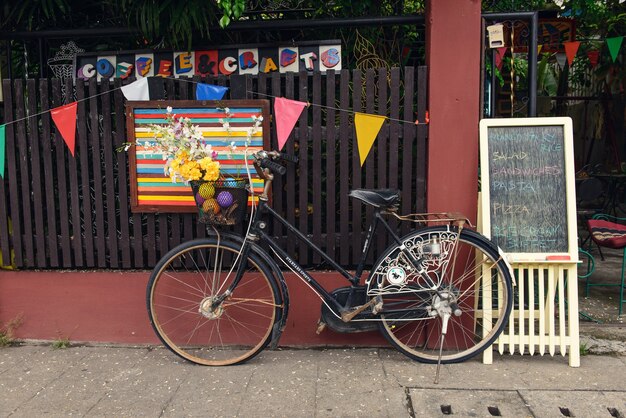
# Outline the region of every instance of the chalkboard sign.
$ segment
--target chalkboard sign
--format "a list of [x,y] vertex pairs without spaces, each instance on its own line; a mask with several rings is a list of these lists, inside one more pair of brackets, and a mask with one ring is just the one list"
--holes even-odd
[[485,119],[480,122],[481,150],[481,207],[483,233],[489,237],[508,255],[511,261],[577,261],[577,243],[574,180],[572,122],[569,117],[550,118]]
[[[182,182],[173,182],[164,173],[165,160],[163,156],[147,146],[155,138],[150,126],[166,124],[167,107],[171,106],[176,118],[184,117],[190,119],[193,124],[199,126],[205,144],[210,144],[217,154],[216,158],[220,163],[220,173],[225,176],[243,176],[247,175],[245,159],[252,166],[252,153],[269,147],[269,100],[239,100],[205,101],[182,100],[180,101],[155,101],[127,102],[126,107],[127,129],[129,141],[136,144],[128,150],[132,212],[185,212],[192,213],[197,211],[193,194],[189,185]],[[262,191],[263,182],[252,168],[252,186],[257,197]],[[263,116],[263,122],[259,129],[249,137],[248,131],[254,122],[253,117]],[[224,124],[224,120],[229,123],[228,128]]]

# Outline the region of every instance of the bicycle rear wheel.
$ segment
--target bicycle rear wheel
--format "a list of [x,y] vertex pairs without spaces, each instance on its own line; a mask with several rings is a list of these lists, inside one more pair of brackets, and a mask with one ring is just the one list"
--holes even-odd
[[[380,331],[395,348],[412,359],[428,363],[436,363],[441,352],[441,363],[457,363],[471,358],[490,346],[501,332],[507,322],[512,306],[512,287],[509,269],[494,248],[478,234],[472,231],[463,230],[460,235],[455,228],[433,227],[422,229],[403,238],[403,244],[420,263],[418,268],[412,265],[397,245],[393,246],[385,252],[374,269],[369,282],[368,293],[371,297],[381,296],[383,301],[381,316]],[[447,330],[443,344],[441,339],[445,316],[447,316]]]
[[[185,359],[198,364],[214,366],[232,365],[246,361],[258,354],[269,343],[274,323],[279,315],[281,295],[269,269],[252,254],[245,259],[238,257],[242,246],[232,242],[207,238],[184,243],[174,248],[162,258],[152,272],[147,289],[147,307],[151,323],[158,336],[167,348]],[[235,279],[237,268],[242,263],[246,263],[242,278],[232,292],[219,302],[217,297],[224,294]]]

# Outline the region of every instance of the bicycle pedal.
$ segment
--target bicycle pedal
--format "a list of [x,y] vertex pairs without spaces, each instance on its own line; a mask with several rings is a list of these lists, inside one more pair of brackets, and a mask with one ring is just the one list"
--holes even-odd
[[321,334],[322,331],[326,328],[327,324],[324,322],[320,320],[317,325],[316,332],[317,335]]
[[383,302],[382,297],[378,296],[376,298],[376,302],[372,309],[372,314],[375,315],[382,311],[383,307]]

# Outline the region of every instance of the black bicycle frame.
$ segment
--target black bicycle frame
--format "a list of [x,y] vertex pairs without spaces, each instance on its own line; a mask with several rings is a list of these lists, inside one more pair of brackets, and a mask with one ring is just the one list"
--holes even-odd
[[[249,249],[248,239],[258,240],[267,244],[286,264],[290,269],[301,276],[307,283],[337,314],[345,310],[325,288],[303,269],[301,265],[291,257],[277,244],[273,238],[266,233],[267,223],[262,219],[257,219],[262,216],[269,215],[283,225],[309,247],[317,253],[348,281],[352,287],[358,287],[365,265],[366,258],[371,246],[371,241],[380,222],[392,238],[398,245],[402,246],[401,238],[395,233],[381,215],[381,210],[377,209],[374,213],[374,218],[368,229],[362,251],[360,260],[353,276],[303,234],[269,206],[266,201],[260,199],[257,211],[254,216],[250,232],[242,251],[244,261]],[[410,252],[402,250],[412,264],[416,266],[420,264]],[[232,291],[237,285],[244,271],[238,271],[237,276],[228,290]],[[243,262],[239,270],[242,270]]]

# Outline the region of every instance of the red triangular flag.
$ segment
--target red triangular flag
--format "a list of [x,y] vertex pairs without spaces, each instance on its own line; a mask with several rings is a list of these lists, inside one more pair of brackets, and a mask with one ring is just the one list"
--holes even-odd
[[597,65],[599,61],[599,57],[600,53],[598,50],[590,50],[586,52],[592,68],[595,68]]
[[278,144],[278,149],[281,150],[285,144],[304,108],[308,104],[305,102],[296,101],[278,97],[274,101],[274,110]]
[[498,69],[501,69],[502,65],[503,59],[506,53],[508,47],[505,46],[503,47],[496,48],[495,57],[495,64]]
[[565,50],[566,55],[569,66],[571,67],[572,65],[573,60],[576,56],[580,43],[579,41],[573,41],[569,42],[565,42],[563,43]]
[[51,110],[51,116],[57,128],[65,142],[71,153],[74,157],[75,142],[77,107],[77,101],[69,104],[55,108]]

